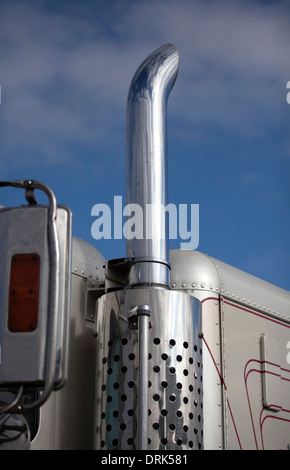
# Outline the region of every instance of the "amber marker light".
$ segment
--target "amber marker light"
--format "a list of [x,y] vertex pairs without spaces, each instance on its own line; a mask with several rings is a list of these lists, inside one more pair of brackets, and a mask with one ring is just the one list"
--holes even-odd
[[38,254],[14,254],[11,260],[9,297],[8,318],[8,329],[12,332],[29,332],[34,331],[37,327],[38,317],[40,265],[40,258]]

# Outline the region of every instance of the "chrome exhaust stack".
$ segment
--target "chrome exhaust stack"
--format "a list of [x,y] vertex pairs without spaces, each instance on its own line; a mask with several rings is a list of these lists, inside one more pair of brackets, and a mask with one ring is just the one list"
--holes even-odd
[[153,53],[141,64],[133,78],[129,91],[127,106],[127,207],[142,209],[142,215],[138,220],[143,229],[143,237],[127,237],[127,258],[108,261],[106,267],[106,294],[98,298],[96,324],[96,394],[95,423],[96,433],[95,448],[102,450],[173,450],[198,449],[203,447],[202,428],[201,322],[200,302],[185,291],[169,290],[168,238],[164,210],[167,201],[166,124],[166,107],[168,97],[177,75],[179,58],[174,46],[166,44]]
[[168,286],[169,280],[168,231],[166,226],[164,209],[167,203],[166,115],[168,98],[177,76],[179,65],[179,56],[174,46],[167,43],[151,54],[138,68],[132,80],[129,90],[127,104],[127,204],[136,204],[142,208],[143,219],[139,222],[143,228],[143,238],[127,239],[127,256],[134,260],[134,273],[131,277],[131,284],[146,285],[159,285]]

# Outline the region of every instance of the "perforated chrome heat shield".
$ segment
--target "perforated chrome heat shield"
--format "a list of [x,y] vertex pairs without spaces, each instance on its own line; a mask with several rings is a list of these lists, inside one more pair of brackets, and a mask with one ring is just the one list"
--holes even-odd
[[[138,449],[138,420],[141,414],[145,420],[147,450],[169,450],[202,449],[203,445],[202,384],[201,328],[200,304],[198,300],[182,292],[159,289],[129,289],[110,293],[99,299],[96,327],[97,344],[96,359],[96,412],[95,421],[96,437],[95,448],[106,450],[131,450]],[[151,312],[148,336],[148,360],[139,364],[138,329],[133,329],[128,318],[130,310],[140,303],[151,306]],[[138,396],[142,393],[138,389],[138,377],[145,366],[148,373],[147,393],[148,409],[138,410]]]

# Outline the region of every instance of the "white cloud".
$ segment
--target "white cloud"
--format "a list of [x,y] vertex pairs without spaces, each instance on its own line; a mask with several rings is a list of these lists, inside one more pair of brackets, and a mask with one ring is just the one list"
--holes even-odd
[[261,173],[259,173],[255,171],[248,171],[241,175],[240,180],[241,183],[246,186],[255,184],[260,181],[262,177]]
[[[253,2],[217,2],[158,0],[133,2],[126,1],[104,2],[77,4],[69,10],[50,11],[44,8],[45,2],[20,3],[2,2],[0,8],[0,48],[2,103],[0,108],[1,154],[7,165],[15,164],[16,153],[23,149],[34,159],[41,151],[48,161],[55,161],[55,154],[60,161],[67,159],[74,145],[83,145],[96,151],[119,145],[124,140],[126,95],[132,75],[142,59],[164,42],[173,42],[180,52],[181,66],[178,81],[170,99],[170,114],[179,120],[175,131],[184,134],[184,129],[189,129],[191,135],[197,134],[207,124],[247,135],[261,131],[260,121],[265,119],[276,124],[280,116],[280,109],[277,102],[281,97],[285,101],[285,84],[289,78],[289,18],[286,1],[266,6]],[[73,158],[80,159],[76,152]]]

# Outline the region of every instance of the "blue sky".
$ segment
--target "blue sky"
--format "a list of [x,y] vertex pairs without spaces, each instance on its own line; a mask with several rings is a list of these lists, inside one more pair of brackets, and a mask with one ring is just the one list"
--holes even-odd
[[[168,103],[168,156],[169,202],[177,204],[200,204],[199,250],[286,289],[290,289],[290,137],[290,106],[286,100],[286,86],[290,78],[290,1],[167,0],[45,1],[0,1],[0,142],[1,180],[29,178],[43,181],[53,189],[59,203],[69,206],[73,213],[73,234],[95,245],[107,259],[125,256],[125,240],[94,240],[91,235],[92,218],[91,211],[93,204],[104,203],[112,207],[114,195],[122,195],[125,202],[126,174],[126,103],[129,84],[136,69],[146,56],[166,42],[174,43],[180,55],[180,71]],[[21,191],[1,188],[0,203],[5,206],[23,203]],[[178,249],[181,240],[172,240],[169,247]]]

